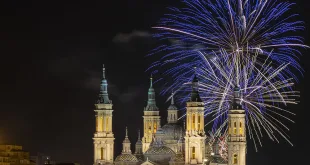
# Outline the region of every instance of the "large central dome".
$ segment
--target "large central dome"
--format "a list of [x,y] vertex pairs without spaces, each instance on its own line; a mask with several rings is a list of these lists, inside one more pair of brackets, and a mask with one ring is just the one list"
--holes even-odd
[[162,128],[165,135],[164,138],[166,140],[179,140],[182,136],[183,138],[184,134],[183,127],[174,123],[167,123],[169,124],[165,124]]

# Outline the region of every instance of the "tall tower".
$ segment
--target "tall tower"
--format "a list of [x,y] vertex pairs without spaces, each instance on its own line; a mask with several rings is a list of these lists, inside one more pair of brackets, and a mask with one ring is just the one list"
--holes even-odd
[[107,87],[108,85],[105,75],[105,69],[103,64],[103,78],[101,82],[101,88],[98,101],[95,105],[96,121],[96,131],[94,134],[94,164],[113,164],[114,152],[114,135],[112,129],[112,102],[113,101],[109,100]]
[[186,104],[186,123],[185,148],[185,164],[188,165],[193,164],[197,164],[202,165],[204,160],[205,154],[205,141],[206,137],[204,129],[204,104],[199,95],[198,90],[198,80],[196,76],[196,74],[192,82],[192,90],[190,99]]
[[174,97],[173,99],[174,94],[172,91],[171,100],[171,104],[168,108],[168,112],[167,121],[169,123],[177,123],[178,119],[178,110],[176,106],[174,104]]
[[142,149],[143,153],[147,151],[149,148],[151,141],[152,143],[153,136],[156,132],[158,127],[160,127],[160,119],[158,107],[156,105],[155,97],[155,93],[152,82],[152,76],[150,79],[150,87],[148,91],[148,98],[147,105],[144,110],[144,114],[143,118],[144,122],[144,135],[142,141]]
[[242,108],[241,104],[240,103],[240,89],[239,87],[235,87],[234,92],[234,98],[232,106],[228,113],[228,143],[227,141],[228,147],[228,165],[245,165],[246,163],[246,140],[245,119],[245,112]]

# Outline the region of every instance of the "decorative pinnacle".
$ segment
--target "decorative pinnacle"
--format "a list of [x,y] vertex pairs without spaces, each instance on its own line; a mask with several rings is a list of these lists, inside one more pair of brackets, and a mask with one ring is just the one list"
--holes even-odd
[[103,70],[103,76],[101,81],[101,85],[99,97],[98,103],[109,104],[111,104],[111,101],[109,100],[108,93],[108,84],[106,79],[105,70],[104,64],[102,65],[103,67],[102,72]]
[[172,90],[171,99],[171,105],[174,105],[174,92]]
[[126,133],[125,137],[128,138],[128,130],[126,125]]
[[138,140],[141,140],[140,135],[140,128],[138,131]]
[[152,88],[153,83],[152,79],[153,81],[152,75],[151,73],[150,82],[150,88]]
[[104,64],[102,64],[103,70],[103,79],[107,78],[105,76],[105,69]]

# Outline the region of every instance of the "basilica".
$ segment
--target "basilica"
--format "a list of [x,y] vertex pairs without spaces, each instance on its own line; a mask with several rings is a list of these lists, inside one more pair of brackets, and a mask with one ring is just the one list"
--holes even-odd
[[191,95],[186,104],[186,122],[179,123],[178,109],[174,103],[173,93],[171,99],[171,104],[167,110],[167,124],[161,125],[158,106],[156,106],[155,93],[152,82],[152,77],[150,80],[150,86],[148,92],[148,99],[146,107],[144,108],[142,137],[139,135],[135,145],[134,153],[130,148],[131,142],[128,137],[127,127],[126,134],[123,141],[123,146],[121,154],[114,159],[114,134],[112,129],[113,115],[112,101],[109,99],[107,87],[108,85],[106,78],[105,68],[103,66],[103,76],[101,84],[100,96],[98,101],[95,105],[96,123],[96,131],[93,138],[94,146],[94,165],[186,165],[190,165],[194,164],[201,165],[205,164],[212,165],[246,165],[246,146],[245,113],[240,104],[239,88],[235,88],[234,95],[234,103],[232,104],[228,114],[228,138],[227,142],[228,150],[228,155],[227,160],[223,159],[219,153],[218,145],[210,146],[208,142],[209,139],[204,129],[204,103],[199,96],[198,87],[198,80],[195,76],[192,82],[192,90]]

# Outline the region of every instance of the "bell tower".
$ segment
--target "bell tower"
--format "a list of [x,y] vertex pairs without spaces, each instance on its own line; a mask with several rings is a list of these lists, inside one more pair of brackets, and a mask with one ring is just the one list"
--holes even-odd
[[197,164],[202,165],[205,157],[205,141],[206,137],[204,129],[204,103],[201,99],[198,92],[198,80],[195,73],[195,76],[192,82],[192,90],[190,99],[186,104],[186,125],[185,146],[185,163],[186,165]]
[[101,83],[101,88],[98,101],[95,105],[96,121],[96,131],[94,134],[94,163],[95,165],[100,164],[113,164],[114,152],[114,135],[112,129],[112,113],[113,111],[112,106],[112,102],[113,101],[109,100],[107,86],[108,88],[108,85],[105,74],[105,69],[103,64],[103,77]]
[[228,113],[228,143],[227,141],[228,147],[228,165],[245,165],[246,163],[246,144],[245,115],[245,111],[242,107],[240,103],[241,98],[240,97],[240,88],[235,86],[234,91],[234,97],[232,106]]
[[153,87],[152,78],[151,76],[150,81],[150,87],[148,91],[148,100],[147,105],[144,110],[144,114],[143,118],[144,124],[144,135],[142,139],[142,149],[143,153],[147,151],[149,148],[151,141],[152,143],[153,136],[156,132],[157,130],[160,126],[160,119],[158,107],[156,105],[155,96],[155,92]]

